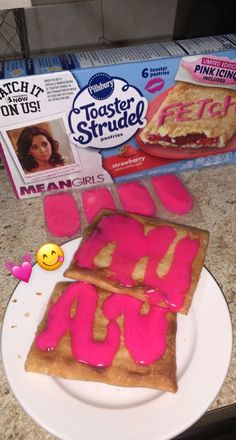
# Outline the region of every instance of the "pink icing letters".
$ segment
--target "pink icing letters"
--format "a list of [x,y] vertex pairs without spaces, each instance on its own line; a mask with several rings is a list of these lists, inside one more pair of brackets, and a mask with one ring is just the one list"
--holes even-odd
[[236,101],[232,101],[232,97],[230,96],[226,96],[226,97],[224,101],[224,116],[227,115],[227,114],[229,107],[233,106],[234,108],[234,113],[236,113]]
[[191,114],[191,107],[190,109],[186,109],[186,107],[189,107],[193,105],[195,103],[193,102],[186,102],[188,103],[184,103],[180,106],[181,107],[177,109],[176,114],[176,121],[179,122],[188,121],[192,119],[193,118],[186,116],[182,116],[187,113],[190,114]]
[[216,107],[221,108],[221,103],[217,101],[215,102],[214,102],[209,106],[208,111],[209,115],[212,116],[218,116],[222,114],[222,111],[220,110],[214,110]]
[[211,98],[207,98],[205,99],[201,99],[198,101],[199,105],[199,107],[196,114],[196,119],[201,119],[204,111],[207,104],[211,103],[213,100]]
[[[164,124],[166,120],[171,118],[171,120],[177,122],[192,121],[202,119],[206,114],[210,117],[215,117],[221,115],[226,116],[230,107],[234,107],[232,112],[236,113],[236,101],[232,101],[232,97],[229,95],[224,98],[223,102],[215,101],[211,98],[207,98],[196,101],[179,102],[170,104],[160,109],[160,113],[158,118],[157,125],[160,126]],[[219,107],[217,111],[213,111],[215,106]],[[186,114],[189,116],[182,116]]]
[[158,121],[158,125],[160,126],[160,125],[164,124],[166,118],[170,116],[174,116],[175,114],[175,109],[181,107],[181,103],[173,103],[175,104],[170,104],[166,106],[161,109]]
[[[149,232],[144,235],[143,225],[134,218],[123,216],[119,214],[115,214],[102,218],[93,234],[81,245],[75,255],[75,259],[80,267],[91,269],[95,267],[94,261],[99,252],[109,243],[115,243],[115,247],[109,267],[112,273],[111,278],[126,286],[132,286],[136,284],[132,276],[136,265],[142,257],[147,257],[148,261],[144,277],[144,284],[147,289],[147,296],[149,295],[148,290],[157,290],[163,299],[170,305],[172,309],[179,310],[183,304],[185,299],[185,295],[191,284],[191,272],[192,264],[197,254],[199,247],[199,240],[191,238],[187,236],[179,239],[175,246],[175,249],[167,273],[161,276],[157,274],[157,269],[160,262],[166,255],[177,235],[176,230],[171,225],[154,227]],[[151,302],[153,302],[153,294],[150,294]]]
[[[93,340],[93,320],[97,305],[97,292],[94,286],[84,283],[76,283],[69,287],[54,305],[49,308],[47,329],[38,335],[36,339],[36,343],[37,347],[43,350],[47,350],[54,349],[67,331],[71,331],[71,344],[74,357],[81,362],[96,366],[108,366],[116,352],[120,343],[120,331],[116,322],[110,322],[107,327],[107,334],[104,341],[101,342]],[[70,318],[71,307],[75,301],[77,309],[74,317]]]
[[[69,331],[71,335],[71,347],[74,358],[79,362],[98,367],[107,367],[111,365],[114,357],[120,345],[120,329],[116,321],[120,315],[124,314],[124,342],[131,356],[136,363],[147,366],[163,356],[166,350],[166,340],[168,328],[167,313],[165,309],[154,306],[150,306],[150,310],[145,314],[140,313],[142,302],[127,295],[111,294],[104,302],[102,306],[102,311],[104,315],[108,320],[106,335],[103,341],[95,341],[93,335],[94,318],[97,305],[98,293],[95,287],[87,283],[77,282],[70,285],[63,293],[57,302],[50,307],[48,314],[47,328],[36,337],[36,347],[45,351],[55,349],[62,337]],[[71,318],[71,307],[76,302],[76,311]]]

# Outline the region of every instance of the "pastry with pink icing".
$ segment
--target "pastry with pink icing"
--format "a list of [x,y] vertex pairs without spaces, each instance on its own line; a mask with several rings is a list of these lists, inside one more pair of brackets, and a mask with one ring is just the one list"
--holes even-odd
[[175,312],[187,314],[195,291],[204,261],[208,240],[208,232],[200,229],[169,222],[156,218],[120,212],[108,212],[100,215],[85,231],[81,243],[64,275],[69,278],[87,281],[102,288],[118,293],[124,293],[149,303],[163,306]]
[[154,202],[150,194],[145,186],[138,182],[127,182],[129,183],[124,183],[117,186],[117,191],[119,195],[122,206],[126,211],[143,215],[155,216],[156,212],[156,207]]
[[177,392],[175,343],[176,335],[176,314],[171,313],[166,309],[152,305],[150,306],[135,298],[124,294],[114,294],[85,282],[68,283],[62,282],[56,285],[52,295],[45,315],[38,329],[37,334],[27,357],[25,367],[26,371],[39,373],[71,379],[77,379],[103,382],[114,385],[122,386],[154,388],[173,392]]
[[57,193],[59,194],[45,195],[43,202],[43,206],[45,219],[48,231],[56,237],[73,237],[74,235],[79,233],[81,226],[80,215],[76,201],[71,193]]
[[181,181],[176,175],[172,174],[168,174],[151,178],[152,184],[161,202],[165,209],[173,213],[178,215],[182,215],[186,214],[192,210],[193,206],[193,199],[191,195],[187,190]]
[[236,127],[236,116],[235,111],[236,95],[236,91],[225,87],[214,87],[177,81],[175,85],[170,91],[150,121],[141,132],[140,137],[145,144],[156,144],[161,146],[170,150],[177,149],[201,149],[224,148],[235,133]]
[[84,191],[82,194],[82,202],[85,216],[88,222],[91,223],[99,212],[103,209],[117,209],[111,193],[108,188],[94,188]]

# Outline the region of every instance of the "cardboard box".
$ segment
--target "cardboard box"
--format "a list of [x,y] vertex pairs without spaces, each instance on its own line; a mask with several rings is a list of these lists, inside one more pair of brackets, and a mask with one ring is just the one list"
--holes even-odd
[[7,61],[0,66],[0,131],[1,153],[17,197],[22,198],[37,196],[44,192],[55,191],[67,188],[78,188],[130,180],[158,174],[178,172],[215,165],[236,162],[236,34],[117,48],[95,50],[70,54],[40,57],[24,60]]

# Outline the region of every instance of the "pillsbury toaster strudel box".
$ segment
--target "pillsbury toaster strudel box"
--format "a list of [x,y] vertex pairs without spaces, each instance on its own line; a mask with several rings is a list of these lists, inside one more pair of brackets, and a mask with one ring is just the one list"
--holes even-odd
[[79,188],[115,182],[120,182],[165,173],[173,173],[220,164],[236,162],[236,34],[221,36],[146,44],[119,48],[100,49],[62,55],[54,55],[23,60],[6,61],[1,64],[0,75],[0,133],[1,153],[18,199],[39,195],[43,192],[55,191],[67,188]]

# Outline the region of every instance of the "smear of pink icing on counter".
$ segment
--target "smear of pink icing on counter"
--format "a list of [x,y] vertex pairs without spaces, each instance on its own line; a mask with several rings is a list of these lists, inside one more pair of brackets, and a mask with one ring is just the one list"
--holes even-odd
[[81,225],[80,216],[77,204],[72,194],[68,193],[61,193],[45,196],[43,201],[44,213],[47,226],[50,233],[57,237],[71,237],[79,232]]
[[198,252],[199,246],[199,240],[188,237],[181,238],[176,245],[171,264],[167,273],[163,276],[158,276],[156,269],[158,265],[165,255],[176,236],[176,230],[170,225],[161,225],[152,229],[145,235],[142,223],[133,218],[124,216],[117,214],[103,217],[98,224],[96,230],[84,241],[75,254],[75,259],[80,267],[91,269],[96,267],[94,263],[95,258],[100,251],[109,243],[115,243],[115,247],[109,268],[112,272],[111,279],[116,280],[122,285],[131,287],[135,284],[132,275],[136,265],[141,258],[148,257],[148,262],[143,280],[147,295],[152,303],[157,303],[162,299],[174,310],[178,311],[182,306],[184,302],[186,293],[190,287],[192,274],[192,264]]
[[[147,314],[141,314],[140,312],[143,302],[127,295],[119,294],[111,294],[104,302],[102,306],[102,311],[108,322],[106,330],[106,335],[103,341],[95,341],[93,335],[94,317],[98,302],[98,293],[95,286],[82,282],[76,282],[67,287],[56,303],[51,306],[48,312],[47,328],[39,334],[36,339],[36,344],[37,348],[46,351],[55,349],[59,343],[61,338],[70,331],[72,352],[75,359],[79,362],[91,365],[97,367],[109,367],[112,363],[114,357],[120,345],[121,339],[121,332],[119,326],[116,321],[120,315],[124,315],[124,342],[131,356],[136,363],[143,365],[149,365],[162,357],[166,350],[167,343],[168,321],[166,316],[167,312],[165,309],[155,306],[151,306]],[[71,317],[71,307],[76,302],[76,311],[73,317]]]
[[96,189],[87,190],[82,193],[82,201],[85,215],[88,222],[91,223],[94,219],[97,214],[103,209],[116,209],[116,206],[111,193],[109,189],[107,188],[94,188]]
[[181,181],[177,176],[172,174],[171,174],[154,177],[151,180],[154,188],[161,202],[165,208],[169,211],[178,215],[183,215],[189,212],[193,207],[193,198],[187,190]]
[[140,183],[134,182],[130,182],[122,184],[117,186],[117,191],[119,195],[122,206],[127,211],[144,215],[149,215],[153,216],[156,212],[156,208],[155,204],[146,187]]

